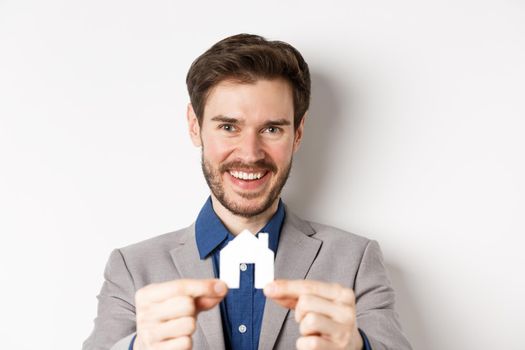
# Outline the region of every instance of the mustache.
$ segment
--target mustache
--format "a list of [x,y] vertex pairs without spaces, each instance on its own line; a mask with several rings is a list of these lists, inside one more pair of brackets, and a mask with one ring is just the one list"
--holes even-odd
[[269,160],[262,159],[252,163],[246,163],[239,161],[234,161],[222,164],[219,168],[220,173],[226,172],[232,169],[239,168],[245,169],[250,171],[265,170],[271,171],[275,173],[277,170],[277,166],[273,162]]

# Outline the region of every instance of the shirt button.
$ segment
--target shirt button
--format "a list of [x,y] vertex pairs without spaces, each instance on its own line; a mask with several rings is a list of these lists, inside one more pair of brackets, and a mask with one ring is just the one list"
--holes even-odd
[[241,333],[245,333],[247,331],[247,327],[243,324],[241,324],[238,328],[239,332]]
[[246,271],[247,269],[247,264],[243,263],[241,263],[240,266],[240,270],[242,271]]

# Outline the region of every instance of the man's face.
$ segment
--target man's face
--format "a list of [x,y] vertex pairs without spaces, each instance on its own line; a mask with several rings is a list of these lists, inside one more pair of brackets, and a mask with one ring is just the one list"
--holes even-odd
[[280,78],[273,80],[259,80],[252,84],[224,81],[212,88],[206,102],[203,119],[200,127],[190,105],[188,109],[188,119],[192,140],[196,146],[202,146],[202,166],[204,175],[212,193],[221,205],[235,215],[250,217],[263,213],[275,204],[286,181],[290,171],[293,153],[298,149],[302,136],[304,122],[294,131],[293,123],[294,115],[292,89],[288,83]]

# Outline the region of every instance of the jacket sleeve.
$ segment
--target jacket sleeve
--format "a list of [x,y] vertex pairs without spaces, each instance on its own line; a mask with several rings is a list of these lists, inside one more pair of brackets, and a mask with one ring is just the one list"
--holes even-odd
[[398,315],[394,309],[395,299],[394,292],[387,274],[380,248],[377,242],[371,240],[365,249],[360,263],[355,282],[354,290],[356,297],[357,326],[366,333],[373,350],[408,350],[412,349],[406,337],[402,331]]
[[123,256],[119,249],[115,249],[111,254],[106,266],[104,274],[104,282],[98,297],[98,307],[97,316],[94,321],[94,328],[90,336],[84,341],[82,350],[128,350],[130,342],[136,330],[135,309],[134,303],[135,287],[132,277],[127,267]]

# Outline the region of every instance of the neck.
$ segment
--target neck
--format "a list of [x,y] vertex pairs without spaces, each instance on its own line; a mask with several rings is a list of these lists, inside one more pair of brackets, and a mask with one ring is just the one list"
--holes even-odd
[[213,208],[217,215],[228,230],[235,236],[236,236],[247,228],[251,233],[255,234],[265,226],[278,209],[279,199],[278,197],[271,206],[264,212],[255,216],[249,217],[245,217],[234,214],[222,205],[213,194],[211,196]]

